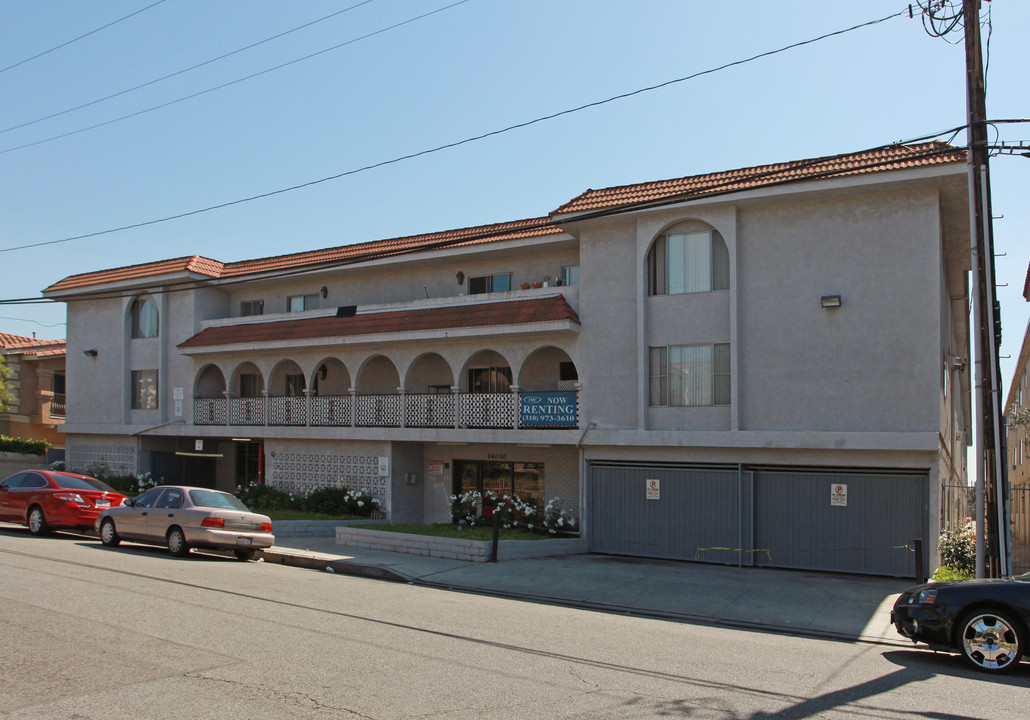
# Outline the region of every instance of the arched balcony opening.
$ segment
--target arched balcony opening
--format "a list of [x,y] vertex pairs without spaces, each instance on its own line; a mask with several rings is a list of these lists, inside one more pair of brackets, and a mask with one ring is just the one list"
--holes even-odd
[[380,355],[368,359],[359,370],[356,388],[358,393],[355,397],[355,426],[388,427],[400,427],[402,418],[402,410],[401,395],[397,393],[400,386],[399,372],[393,362],[384,356]]
[[544,347],[536,350],[527,357],[520,370],[519,383],[519,426],[523,428],[545,429],[578,427],[579,376],[575,364],[564,350],[556,347]]
[[307,421],[307,409],[306,396],[307,382],[303,371],[297,363],[291,360],[285,360],[277,365],[271,372],[267,406],[268,424],[285,426],[294,425],[305,425]]
[[331,427],[351,425],[353,418],[353,397],[350,390],[352,386],[351,376],[345,365],[337,358],[326,358],[316,364],[311,377],[311,392],[308,399],[311,426]]
[[409,427],[455,427],[455,397],[453,392],[454,378],[451,367],[443,357],[436,353],[427,353],[417,358],[409,369],[405,383],[405,425]]
[[266,416],[264,390],[264,378],[260,370],[255,364],[249,362],[239,365],[234,372],[229,393],[228,404],[229,424],[234,425],[264,425]]
[[506,358],[496,351],[490,350],[483,350],[470,357],[465,366],[464,389],[467,391],[460,396],[457,410],[460,427],[477,428],[515,428],[516,416],[516,405],[513,390],[512,370]]
[[198,425],[225,425],[227,418],[226,381],[221,369],[214,365],[206,365],[195,378],[193,397],[193,411],[194,423]]
[[546,347],[535,350],[526,360],[521,368],[518,385],[523,391],[539,392],[576,391],[579,383],[578,371],[574,363],[565,351],[556,347]]

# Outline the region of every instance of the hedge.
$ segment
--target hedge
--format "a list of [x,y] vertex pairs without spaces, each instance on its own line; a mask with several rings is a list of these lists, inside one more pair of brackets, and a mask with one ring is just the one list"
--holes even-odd
[[33,455],[44,456],[50,444],[44,440],[34,440],[22,438],[10,437],[0,435],[0,452],[8,452],[26,455]]

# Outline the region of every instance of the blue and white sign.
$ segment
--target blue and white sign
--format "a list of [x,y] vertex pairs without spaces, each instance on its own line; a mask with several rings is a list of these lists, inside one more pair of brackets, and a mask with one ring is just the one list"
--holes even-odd
[[567,427],[576,427],[578,423],[577,402],[577,394],[574,390],[565,392],[523,393],[520,397],[520,424],[526,426]]

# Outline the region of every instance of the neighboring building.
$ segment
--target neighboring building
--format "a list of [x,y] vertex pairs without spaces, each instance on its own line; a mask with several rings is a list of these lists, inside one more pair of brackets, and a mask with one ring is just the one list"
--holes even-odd
[[47,297],[68,302],[70,415],[65,426],[70,466],[82,469],[92,464],[225,488],[256,479],[298,493],[331,483],[367,488],[384,501],[389,519],[410,522],[448,522],[451,493],[466,488],[512,489],[542,504],[556,495],[580,510],[592,552],[905,576],[914,574],[911,540],[922,537],[928,563],[940,523],[943,487],[965,482],[966,423],[970,401],[968,374],[955,360],[968,357],[967,302],[969,247],[964,153],[947,144],[931,143],[585,192],[546,217],[232,263],[195,256],[70,276],[43,291]]
[[65,340],[46,340],[0,332],[0,352],[5,358],[7,366],[12,371],[7,383],[15,399],[0,414],[0,435],[48,441],[54,449],[64,448],[65,436],[58,430],[65,417]]
[[[1014,573],[1030,571],[1030,434],[1027,427],[1007,426],[1007,444],[1010,463],[1008,473],[1010,488],[1010,517],[1012,537],[1012,568]],[[1030,325],[1025,332],[1004,408],[1007,415],[1014,409],[1030,407]],[[1030,267],[1024,284],[1023,295],[1030,302]]]

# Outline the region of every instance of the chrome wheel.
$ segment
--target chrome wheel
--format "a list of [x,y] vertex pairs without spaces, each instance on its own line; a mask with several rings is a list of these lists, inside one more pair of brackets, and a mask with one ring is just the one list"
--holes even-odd
[[975,669],[992,672],[1006,672],[1016,666],[1022,653],[1021,639],[1018,627],[1005,613],[992,610],[976,612],[966,617],[962,624],[961,649],[964,657]]
[[41,535],[45,533],[47,529],[46,519],[42,509],[38,506],[34,506],[30,511],[28,517],[28,527],[30,532],[34,535]]
[[107,519],[103,522],[100,529],[100,538],[102,543],[106,546],[117,546],[120,542],[120,538],[117,533],[112,520]]
[[168,532],[167,541],[168,548],[171,554],[181,557],[188,554],[189,548],[182,530],[178,527],[174,527]]

